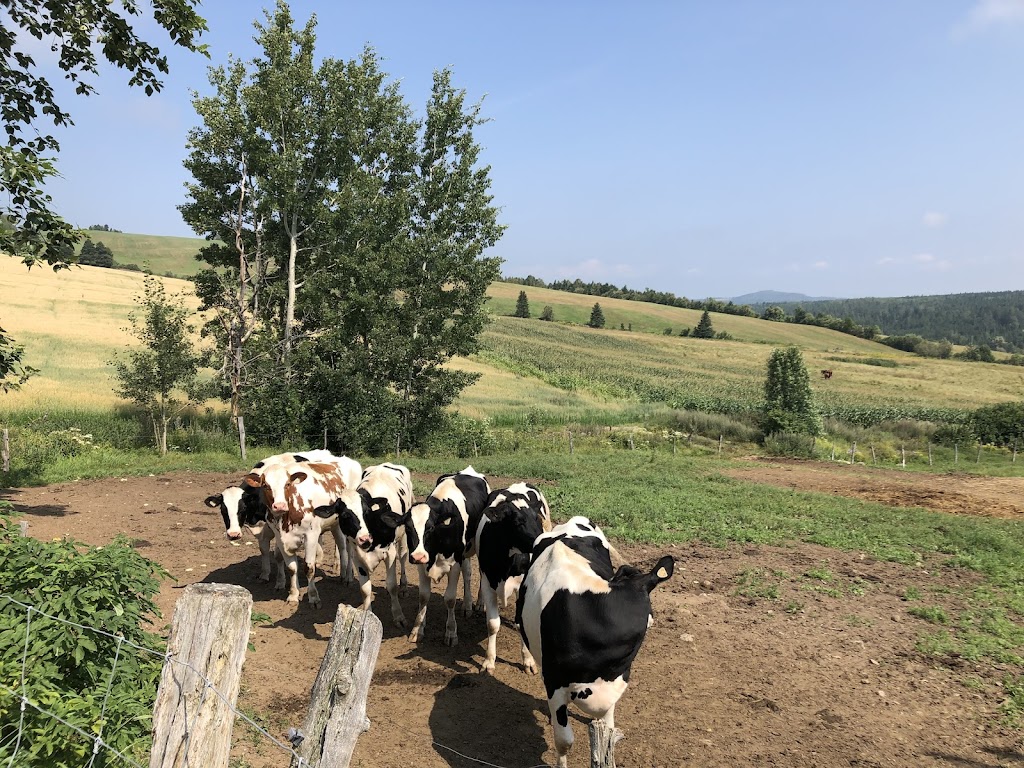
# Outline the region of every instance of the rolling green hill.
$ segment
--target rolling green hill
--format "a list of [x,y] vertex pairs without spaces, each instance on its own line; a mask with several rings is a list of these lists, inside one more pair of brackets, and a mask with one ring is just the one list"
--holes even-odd
[[[698,407],[729,411],[752,407],[760,398],[766,362],[773,346],[795,344],[802,349],[810,371],[827,368],[835,372],[828,382],[816,376],[811,382],[819,402],[832,414],[885,407],[923,412],[929,408],[965,410],[984,404],[1017,399],[1024,386],[1024,371],[1013,366],[923,359],[872,342],[825,329],[712,313],[715,328],[728,331],[735,340],[704,340],[663,335],[661,329],[695,325],[701,312],[611,298],[601,302],[609,326],[602,330],[586,328],[594,297],[534,288],[526,289],[534,316],[547,304],[553,307],[554,322],[509,317],[522,286],[495,282],[490,289],[493,322],[485,329],[481,354],[452,362],[453,366],[483,374],[479,382],[463,392],[457,404],[467,415],[483,419],[538,412],[546,421],[581,420],[615,423],[641,418],[653,408]],[[23,391],[3,395],[2,409],[77,408],[100,409],[114,406],[108,361],[131,340],[124,331],[134,298],[142,291],[142,274],[84,266],[61,272],[25,269],[19,260],[0,257],[0,324],[27,348],[26,362],[43,370]],[[187,281],[166,279],[170,292],[188,291]],[[633,332],[619,330],[619,323],[633,326]],[[873,364],[884,358],[889,367]]]
[[202,238],[162,236],[88,230],[84,235],[94,242],[102,242],[110,248],[117,264],[135,264],[156,274],[162,275],[169,274],[180,277],[188,277],[197,273],[204,266],[194,258],[206,243]]

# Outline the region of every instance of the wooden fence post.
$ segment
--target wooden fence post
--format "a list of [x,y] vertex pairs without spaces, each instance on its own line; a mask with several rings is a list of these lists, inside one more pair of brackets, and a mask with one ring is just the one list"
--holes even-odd
[[928,446],[929,467],[933,465],[932,445],[929,441]]
[[7,428],[4,428],[2,432],[2,446],[0,446],[0,460],[2,460],[2,470],[5,474],[10,471],[10,454],[9,433]]
[[590,742],[590,768],[615,768],[614,753],[614,746],[621,734],[617,729],[609,729],[606,723],[602,720],[592,720],[588,726]]
[[187,766],[203,766],[209,768],[226,768],[228,764],[235,703],[239,692],[240,677],[250,632],[252,594],[240,586],[221,584],[192,584],[185,588],[175,607],[168,645],[168,659],[164,664],[153,712],[153,748],[149,768],[175,768]]
[[976,464],[980,464],[980,461],[982,453],[982,446],[980,443],[979,446],[976,460]]
[[723,444],[723,435],[720,434],[719,440],[718,443],[718,455],[720,456],[722,452]]
[[570,455],[574,455],[574,449],[573,434],[571,430],[568,432],[569,442],[569,451]]
[[856,447],[856,442],[853,442],[851,449],[850,460],[851,465],[855,463]]
[[875,465],[876,463],[876,455],[874,445],[873,447],[873,443],[871,446],[872,464]]
[[366,715],[366,700],[382,638],[383,629],[380,620],[370,611],[341,604],[338,608],[329,644],[312,689],[310,707],[303,728],[303,740],[297,749],[298,754],[314,768],[348,768],[358,736],[370,728]]
[[905,446],[901,444],[901,465],[904,469],[906,466],[906,461]]
[[954,463],[958,465],[958,443],[955,443],[954,448]]

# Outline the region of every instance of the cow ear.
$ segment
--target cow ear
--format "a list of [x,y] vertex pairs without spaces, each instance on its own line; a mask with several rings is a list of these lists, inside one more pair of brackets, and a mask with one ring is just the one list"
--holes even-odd
[[205,505],[211,508],[217,508],[222,504],[223,500],[223,494],[217,494],[207,497],[204,501]]
[[253,488],[259,488],[261,485],[261,476],[256,473],[251,473],[243,478],[243,482],[247,485]]
[[399,515],[389,510],[388,510],[381,513],[381,521],[386,527],[395,528],[406,523],[408,515]]
[[673,575],[674,567],[674,559],[670,556],[665,556],[659,560],[655,566],[646,578],[646,588],[648,592],[652,591],[654,587],[662,582],[667,580]]
[[305,472],[300,471],[292,474],[289,478],[289,482],[296,483],[300,483],[304,481],[308,476]]
[[509,572],[509,576],[512,577],[526,574],[529,568],[532,556],[528,553],[517,553],[511,557]]
[[337,507],[340,502],[336,501],[333,504],[317,507],[313,511],[314,516],[322,518],[329,518],[339,513]]

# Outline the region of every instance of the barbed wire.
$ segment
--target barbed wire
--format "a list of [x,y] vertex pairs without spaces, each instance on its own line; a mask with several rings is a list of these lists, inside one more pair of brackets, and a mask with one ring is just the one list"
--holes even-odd
[[[203,689],[195,712],[186,728],[186,738],[183,747],[186,751],[202,706],[210,691],[227,706],[233,715],[281,750],[296,768],[309,768],[310,762],[298,754],[292,746],[276,738],[251,717],[235,707],[217,688],[211,680],[190,663],[175,659],[171,651],[161,651],[137,644],[121,636],[45,612],[8,594],[0,593],[0,598],[25,610],[25,643],[22,654],[19,688],[0,682],[0,690],[12,695],[20,704],[19,722],[15,738],[14,750],[5,768],[12,768],[23,745],[25,721],[25,712],[30,708],[68,728],[93,745],[86,768],[92,768],[101,750],[107,750],[131,768],[147,768],[131,757],[104,740],[105,715],[113,683],[124,648],[130,648],[192,673],[202,681]],[[31,643],[32,619],[33,615],[55,621],[66,626],[90,632],[116,641],[117,645],[98,721],[100,725],[97,733],[92,734],[29,697],[27,693],[29,648]],[[415,728],[406,728],[404,732],[417,734],[426,738],[432,746],[488,768],[512,768],[471,756],[436,740],[431,733]],[[552,768],[547,763],[540,763],[526,768]],[[183,679],[174,678],[179,687],[183,687]]]

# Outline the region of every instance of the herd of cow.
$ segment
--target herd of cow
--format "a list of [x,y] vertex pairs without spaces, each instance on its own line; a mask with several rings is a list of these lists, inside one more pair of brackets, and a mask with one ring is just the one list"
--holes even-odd
[[665,555],[648,573],[627,565],[612,567],[612,548],[600,529],[583,516],[553,527],[548,502],[538,488],[522,482],[492,492],[485,478],[471,467],[441,477],[424,501],[416,504],[409,469],[391,462],[363,468],[354,460],[319,450],[271,456],[256,464],[240,483],[204,500],[207,505],[221,510],[229,540],[241,538],[243,526],[259,540],[262,561],[261,580],[268,581],[277,558],[277,587],[284,590],[288,571],[288,603],[299,603],[298,562],[302,557],[308,578],[307,599],[314,608],[321,604],[315,581],[320,535],[329,531],[335,539],[340,579],[351,584],[355,569],[366,610],[372,602],[371,573],[384,561],[393,620],[402,630],[408,626],[398,598],[399,579],[406,584],[405,562],[419,569],[419,608],[408,639],[422,641],[431,586],[447,575],[445,644],[458,644],[455,604],[460,574],[463,579],[463,611],[468,617],[474,608],[470,587],[472,558],[476,558],[480,574],[477,601],[486,611],[488,635],[484,672],[494,672],[500,608],[515,600],[525,670],[535,675],[539,668],[546,690],[559,767],[564,768],[573,739],[567,711],[570,700],[586,714],[614,726],[614,708],[627,686],[632,664],[652,620],[649,592],[673,573],[673,558]]

